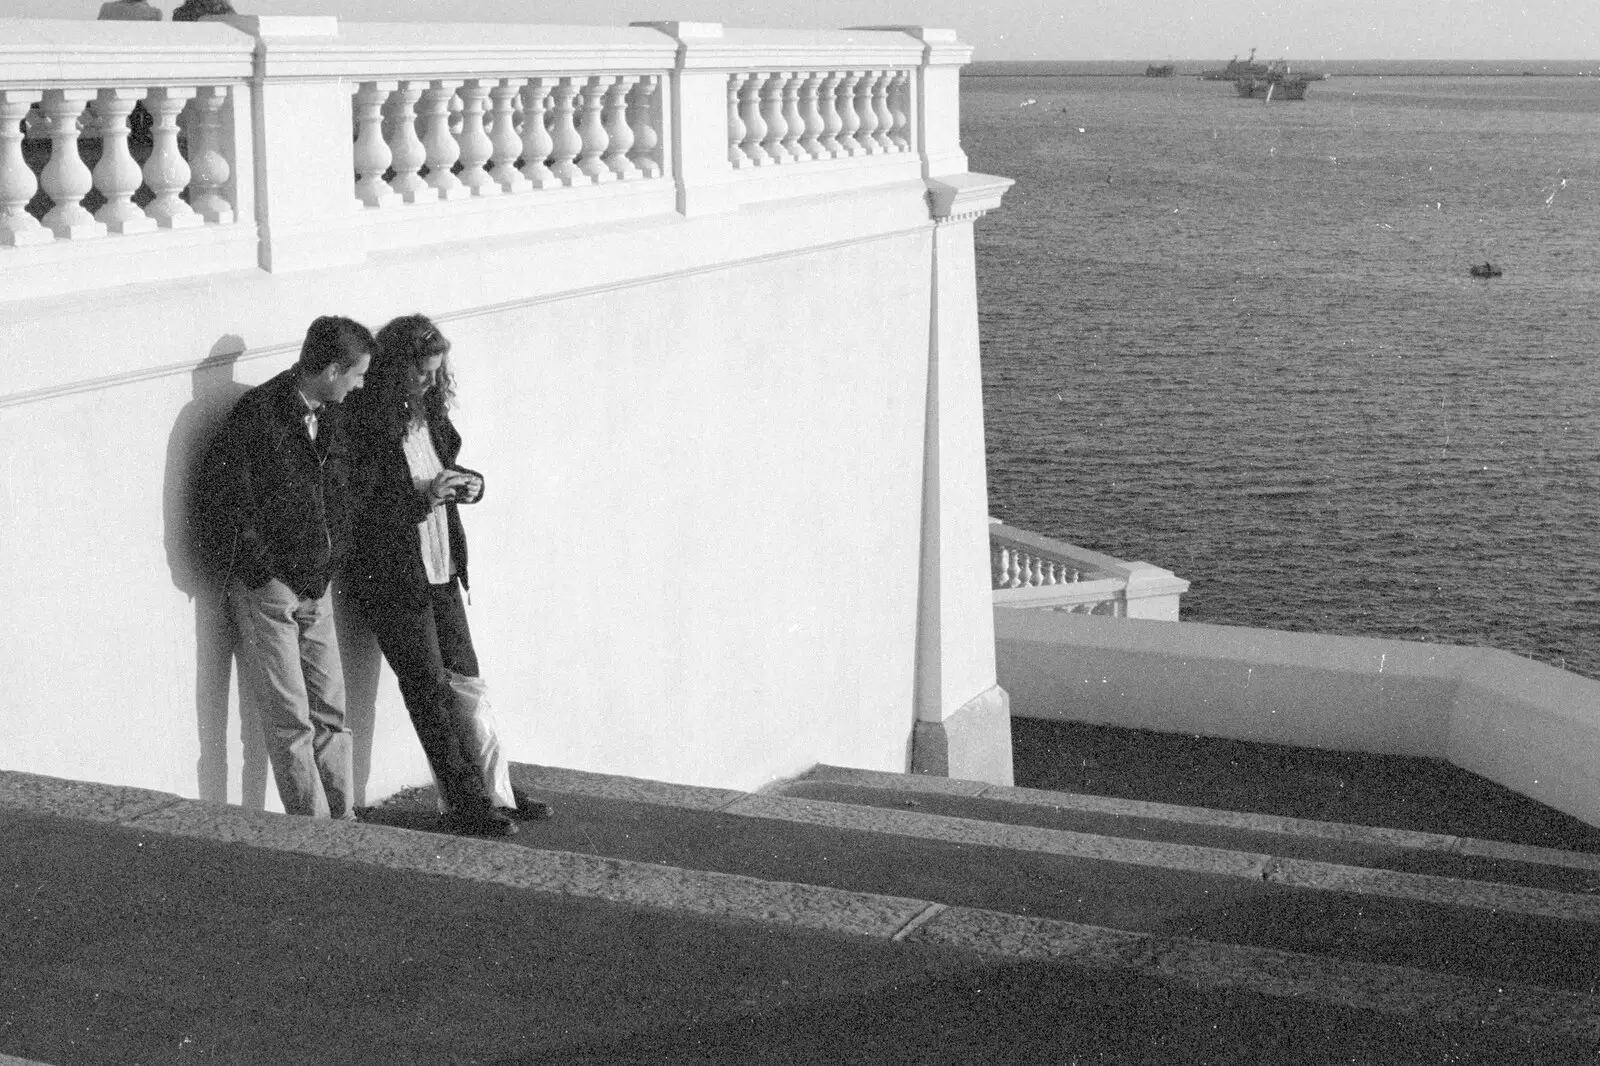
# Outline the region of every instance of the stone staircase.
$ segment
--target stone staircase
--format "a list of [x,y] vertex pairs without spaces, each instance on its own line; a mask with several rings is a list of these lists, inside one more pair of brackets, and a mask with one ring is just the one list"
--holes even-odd
[[[678,1063],[1358,1063],[1600,1063],[1600,853],[1595,830],[1438,765],[1143,735],[1098,736],[1018,722],[1023,780],[1078,788],[1018,788],[825,766],[757,794],[513,763],[512,781],[558,808],[507,842],[440,834],[432,789],[408,790],[349,824],[261,814],[146,790],[0,772],[0,1054],[53,1064],[158,1060],[184,1039],[219,1061]],[[305,1029],[305,988],[350,988],[339,1026]],[[305,955],[305,930],[320,928],[340,947]],[[324,1057],[279,1053],[295,1039]]]
[[[608,899],[662,904],[620,889],[627,882],[675,883],[674,904],[705,914],[830,931],[1140,982],[1146,994],[1115,1006],[1131,1019],[1148,1008],[1149,981],[1173,995],[1280,1000],[1334,1028],[1357,1026],[1378,1042],[1367,1061],[1421,1062],[1416,1041],[1436,1040],[1449,1061],[1592,1061],[1600,1039],[1600,854],[1447,834],[823,766],[763,794],[690,787],[518,764],[512,779],[557,804],[557,819],[525,826],[514,844],[613,864]],[[424,829],[432,818],[432,793],[420,789],[375,812],[374,819]]]

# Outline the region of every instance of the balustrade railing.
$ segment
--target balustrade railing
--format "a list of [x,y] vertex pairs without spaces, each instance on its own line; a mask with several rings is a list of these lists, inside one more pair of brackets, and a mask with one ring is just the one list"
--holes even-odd
[[991,576],[995,605],[1118,617],[1178,619],[1180,595],[1189,588],[1189,583],[1162,569],[1143,562],[1126,562],[1069,543],[1008,526],[991,518],[990,533]]
[[532,193],[543,190],[654,180],[667,175],[661,133],[661,74],[525,75],[509,77],[361,81],[353,93],[353,149],[356,198],[369,208]]
[[233,88],[232,84],[33,88],[0,88],[0,245],[19,247],[230,223],[236,218],[232,179],[236,166],[231,139],[225,133]]
[[734,169],[904,153],[914,150],[911,122],[912,71],[902,69],[853,70],[737,71],[728,76],[728,158]]
[[0,19],[0,291],[12,299],[255,266],[273,272],[348,265],[382,251],[677,213],[696,218],[778,200],[926,182],[931,216],[944,218],[941,202],[966,188],[940,179],[967,173],[959,142],[957,71],[971,52],[951,31],[893,27],[836,31],[729,30],[712,23],[643,23],[620,27],[357,23],[320,16],[238,16],[187,24]]

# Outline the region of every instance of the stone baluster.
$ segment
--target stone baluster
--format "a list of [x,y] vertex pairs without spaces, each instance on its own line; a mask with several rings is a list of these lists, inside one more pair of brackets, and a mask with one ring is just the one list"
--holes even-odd
[[0,89],[0,246],[25,246],[51,243],[55,236],[27,211],[27,206],[37,191],[38,183],[22,152],[22,123],[33,104],[42,98],[42,90]]
[[576,78],[562,77],[554,89],[551,133],[552,148],[550,169],[563,185],[570,186],[585,182],[585,177],[573,162],[584,147],[583,139],[579,134],[574,121],[575,99],[580,91]]
[[103,236],[107,229],[81,205],[81,200],[93,187],[93,177],[79,155],[79,117],[95,93],[92,89],[49,89],[44,93],[42,110],[48,120],[52,145],[51,156],[40,176],[43,190],[55,204],[42,220],[57,238],[76,240]]
[[425,180],[428,186],[436,191],[440,200],[448,201],[468,198],[473,194],[452,171],[460,156],[460,147],[449,127],[451,101],[462,82],[457,80],[432,80],[422,94],[416,109],[423,127],[421,138],[428,170]]
[[760,87],[761,115],[766,127],[761,146],[772,163],[785,164],[792,161],[793,157],[783,143],[787,133],[787,123],[783,111],[783,89],[788,76],[782,72],[774,72]]
[[178,144],[178,115],[197,93],[195,87],[157,87],[151,89],[143,104],[152,116],[152,149],[143,169],[144,179],[154,198],[144,211],[163,228],[178,229],[202,225],[204,221],[181,196],[191,180],[191,169]]
[[232,173],[232,167],[224,150],[225,122],[223,112],[229,98],[230,89],[225,86],[200,87],[192,106],[194,113],[193,130],[190,150],[192,174],[189,190],[191,206],[206,223],[229,224],[235,219],[234,209],[226,195],[228,181]]
[[481,197],[501,195],[501,185],[486,171],[485,166],[493,155],[494,145],[484,126],[487,98],[496,79],[466,79],[460,87],[461,110],[459,131],[456,136],[462,168],[457,180],[475,196]]
[[382,178],[393,160],[392,151],[384,136],[385,105],[399,83],[370,81],[359,83],[355,88],[353,101],[357,131],[352,153],[356,175],[355,194],[360,202],[370,207],[384,207],[400,202],[402,197]]
[[93,106],[102,146],[100,158],[93,172],[93,184],[107,200],[94,216],[111,233],[123,234],[154,231],[158,226],[132,199],[143,182],[142,171],[131,155],[128,144],[130,130],[127,119],[145,90],[137,88],[102,88],[97,93]]
[[804,78],[799,72],[790,72],[785,78],[782,88],[782,114],[786,128],[782,140],[783,148],[790,158],[797,162],[810,160],[811,156],[801,145],[801,140],[807,130],[799,108],[799,97]]
[[775,162],[763,146],[768,134],[768,127],[762,116],[761,90],[768,76],[760,72],[750,72],[740,89],[741,115],[745,129],[745,135],[741,142],[741,149],[753,165],[760,166]]
[[637,76],[618,76],[607,90],[603,102],[603,125],[609,144],[601,160],[619,181],[640,178],[640,170],[628,156],[634,146],[634,134],[628,120],[628,96],[637,80]]
[[809,72],[800,79],[798,89],[798,110],[803,128],[797,146],[807,159],[827,158],[827,154],[819,142],[824,129],[824,122],[819,110],[818,92],[824,76],[817,72]]
[[888,97],[888,102],[891,119],[889,130],[889,138],[896,152],[906,152],[911,150],[909,113],[910,86],[911,72],[903,70],[896,72]]
[[860,124],[855,140],[861,150],[860,154],[871,155],[877,154],[881,151],[874,136],[878,122],[872,101],[873,87],[881,76],[880,72],[866,71],[855,86],[855,108]]
[[438,192],[421,177],[420,171],[426,161],[426,149],[416,131],[416,106],[429,84],[425,81],[404,81],[384,105],[385,125],[390,131],[388,142],[391,155],[390,167],[396,172],[389,186],[407,203],[428,203],[438,200]]
[[492,124],[490,135],[492,146],[490,174],[504,193],[512,194],[527,191],[533,186],[516,167],[516,162],[523,152],[523,141],[515,127],[514,105],[519,92],[528,80],[524,78],[509,78],[496,82],[490,89]]
[[627,115],[633,129],[634,143],[631,158],[643,176],[648,179],[661,176],[663,169],[660,159],[660,139],[655,118],[655,102],[658,83],[658,75],[642,75],[630,98]]
[[824,75],[818,93],[818,109],[823,128],[818,142],[824,158],[836,158],[846,154],[838,139],[843,125],[837,104],[838,91],[842,75],[835,72],[829,72]]
[[872,109],[876,118],[876,127],[873,133],[873,137],[879,151],[886,154],[898,151],[889,133],[895,121],[888,105],[888,97],[892,81],[897,77],[898,71],[883,71],[876,79],[872,88]]
[[743,143],[748,135],[741,114],[740,92],[745,75],[737,73],[729,73],[727,85],[728,123],[728,161],[733,168],[738,169],[750,166],[754,162],[745,153]]
[[554,146],[547,124],[547,119],[553,78],[532,77],[521,91],[522,107],[522,125],[521,130],[523,163],[521,174],[534,188],[541,189],[561,186],[563,182],[546,164],[551,157]]
[[856,139],[861,122],[855,108],[855,89],[862,76],[860,72],[848,71],[842,73],[838,86],[837,97],[837,105],[840,119],[840,129],[837,139],[842,155],[852,157],[864,154]]
[[581,116],[578,127],[583,147],[577,162],[577,169],[590,183],[601,184],[615,180],[616,176],[603,162],[609,139],[603,120],[605,98],[614,78],[609,76],[595,75],[589,78],[581,89]]

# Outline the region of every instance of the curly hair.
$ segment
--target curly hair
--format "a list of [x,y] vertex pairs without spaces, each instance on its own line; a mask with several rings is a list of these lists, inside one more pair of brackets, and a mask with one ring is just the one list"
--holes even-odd
[[[441,419],[455,403],[455,386],[448,355],[452,346],[431,319],[419,313],[395,318],[379,330],[376,337],[378,350],[367,372],[364,387],[351,397],[359,417],[371,419],[390,440],[402,440],[412,421],[420,418]],[[410,394],[412,376],[423,363],[436,356],[444,357],[433,385],[423,396],[419,409],[415,409]]]

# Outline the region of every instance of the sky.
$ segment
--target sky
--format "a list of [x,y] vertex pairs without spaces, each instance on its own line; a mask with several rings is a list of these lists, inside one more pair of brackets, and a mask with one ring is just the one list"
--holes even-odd
[[[904,24],[955,28],[980,59],[1153,60],[1219,60],[1256,48],[1263,55],[1307,59],[1600,59],[1600,0],[1055,0],[810,0],[772,4],[751,0],[584,0],[582,4],[560,5],[511,0],[231,0],[245,14],[334,14],[350,20],[563,23],[620,25],[637,20],[715,21],[743,27],[825,28]],[[0,17],[93,18],[101,0],[0,0]],[[150,0],[168,13],[182,0]]]

